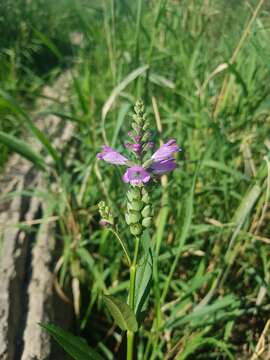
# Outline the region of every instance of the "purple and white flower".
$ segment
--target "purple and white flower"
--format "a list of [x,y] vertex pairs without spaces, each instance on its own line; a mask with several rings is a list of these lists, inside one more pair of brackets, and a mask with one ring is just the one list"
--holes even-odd
[[161,175],[169,172],[174,170],[176,167],[176,159],[173,157],[168,159],[159,161],[160,162],[154,162],[150,167],[153,173],[157,175]]
[[145,183],[149,182],[151,178],[150,173],[147,172],[143,167],[139,166],[135,166],[128,168],[124,175],[123,176],[123,180],[125,183],[129,183],[132,185],[136,186],[140,186],[144,184]]
[[[177,144],[175,139],[171,139],[166,143],[159,148],[144,165],[135,164],[115,150],[106,145],[103,146],[103,151],[97,154],[98,158],[114,165],[124,165],[128,166],[128,168],[123,176],[123,180],[125,183],[129,183],[134,186],[141,186],[144,184],[149,182],[153,176],[158,175],[162,175],[169,172],[173,171],[176,167],[176,159],[174,156],[177,152],[181,150]],[[138,154],[141,150],[141,146],[139,136],[135,140],[139,142],[134,144],[128,143],[127,142],[126,147]],[[152,141],[148,143],[152,145]]]
[[115,150],[106,145],[103,146],[103,150],[102,152],[97,154],[97,157],[100,159],[105,161],[106,162],[116,165],[126,165],[128,159]]
[[169,159],[173,156],[173,154],[181,150],[177,144],[175,139],[171,139],[166,143],[161,146],[150,158],[156,162],[157,162]]

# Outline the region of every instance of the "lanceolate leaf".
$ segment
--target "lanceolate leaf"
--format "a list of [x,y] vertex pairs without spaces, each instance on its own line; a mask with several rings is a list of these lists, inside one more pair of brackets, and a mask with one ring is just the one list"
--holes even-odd
[[5,132],[0,131],[0,142],[8,147],[12,150],[18,153],[22,156],[30,161],[35,165],[40,168],[40,169],[45,170],[46,166],[44,161],[41,156],[37,153],[26,143],[9,134],[3,133]]
[[104,295],[104,302],[118,326],[123,330],[137,331],[138,327],[137,322],[135,315],[131,309],[129,305],[116,298],[112,296],[110,296]]
[[103,358],[94,350],[88,345],[84,339],[77,337],[70,333],[64,330],[57,326],[50,324],[40,324],[42,328],[48,332],[61,346],[66,352],[76,360],[103,360]]
[[141,312],[146,310],[146,304],[150,290],[151,286],[152,275],[153,267],[153,261],[151,248],[150,247],[145,255],[140,261],[137,269],[135,287],[135,309],[136,315],[140,317]]

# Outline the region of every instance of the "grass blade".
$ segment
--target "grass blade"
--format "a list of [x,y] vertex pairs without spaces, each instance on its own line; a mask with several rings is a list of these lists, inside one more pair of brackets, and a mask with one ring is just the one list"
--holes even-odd
[[6,104],[8,108],[16,114],[19,115],[17,119],[21,124],[23,126],[27,125],[27,127],[35,137],[43,146],[51,156],[54,160],[59,170],[63,167],[62,162],[55,148],[52,146],[50,141],[46,135],[37,127],[29,116],[9,94],[1,89],[0,90],[0,96],[2,97]]
[[0,142],[8,147],[25,158],[30,161],[36,166],[43,171],[46,170],[46,165],[42,157],[31,148],[28,144],[23,141],[18,139],[12,135],[4,133],[5,132],[0,131]]

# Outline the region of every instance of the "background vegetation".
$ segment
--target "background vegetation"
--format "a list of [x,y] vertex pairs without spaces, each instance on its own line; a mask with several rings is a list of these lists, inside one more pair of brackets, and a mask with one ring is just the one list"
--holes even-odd
[[[145,100],[155,140],[175,137],[183,150],[179,157],[179,169],[158,187],[153,186],[152,194],[157,222],[152,235],[156,261],[152,290],[144,330],[140,331],[137,341],[138,359],[251,359],[270,314],[269,301],[269,210],[267,206],[270,186],[269,144],[270,70],[270,7],[266,1],[185,0],[133,1],[5,0],[0,4],[0,72],[1,86],[0,109],[0,131],[23,138],[25,132],[30,130],[43,144],[45,149],[54,159],[54,174],[62,191],[53,190],[48,177],[48,194],[51,198],[52,212],[59,217],[59,239],[63,244],[63,259],[59,281],[64,289],[76,278],[80,279],[82,302],[76,328],[106,359],[120,358],[125,345],[120,330],[114,327],[101,299],[102,292],[126,297],[128,275],[122,254],[113,235],[98,226],[97,203],[105,199],[111,206],[130,249],[132,243],[123,221],[126,188],[115,169],[97,163],[95,156],[104,141],[120,150],[126,139],[133,104],[139,96]],[[36,132],[30,115],[44,85],[50,84],[67,69],[73,73],[64,112],[62,104],[55,102],[50,109],[37,109],[56,113],[65,121],[73,121],[76,128],[72,142],[72,151],[61,155],[51,148],[49,142]],[[5,165],[14,137],[1,142],[11,146],[0,145],[0,167]],[[50,172],[41,154],[36,164]],[[112,103],[107,102],[112,92],[115,96]]]

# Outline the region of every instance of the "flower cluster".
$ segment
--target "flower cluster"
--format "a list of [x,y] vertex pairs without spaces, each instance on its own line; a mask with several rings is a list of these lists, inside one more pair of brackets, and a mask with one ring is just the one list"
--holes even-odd
[[123,165],[128,167],[128,168],[123,176],[123,180],[125,183],[129,183],[134,186],[141,186],[144,184],[149,182],[153,176],[170,172],[176,168],[176,160],[174,156],[180,149],[176,143],[175,139],[170,140],[159,148],[156,152],[153,153],[151,157],[146,159],[148,151],[152,148],[153,144],[150,140],[150,134],[148,130],[149,124],[145,118],[144,107],[141,101],[138,101],[134,108],[135,112],[132,124],[133,132],[129,132],[129,136],[132,140],[132,143],[127,143],[126,146],[129,149],[135,154],[137,160],[136,164],[115,150],[106,145],[103,146],[103,151],[97,154],[98,158],[114,165]]

